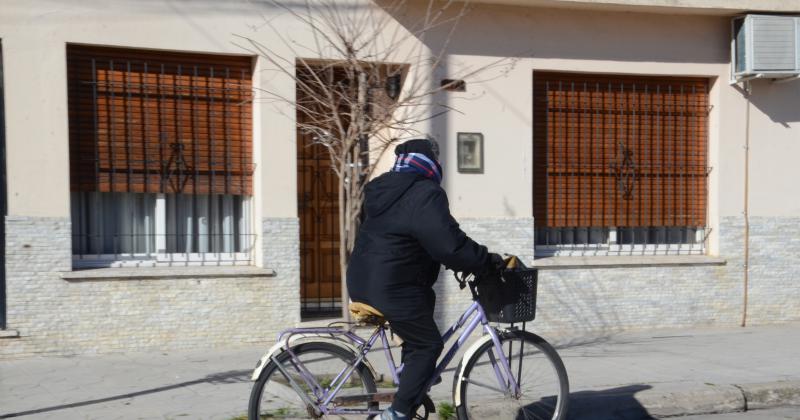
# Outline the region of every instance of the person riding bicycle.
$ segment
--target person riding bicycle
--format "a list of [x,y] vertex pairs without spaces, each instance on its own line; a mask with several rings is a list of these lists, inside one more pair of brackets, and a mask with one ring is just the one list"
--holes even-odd
[[415,139],[398,145],[395,150],[396,160],[391,170],[368,183],[365,189],[364,218],[358,233],[347,271],[347,287],[352,300],[370,305],[382,313],[394,332],[403,340],[402,351],[403,368],[399,387],[391,407],[383,412],[381,419],[402,419],[412,415],[411,411],[420,404],[425,394],[425,387],[443,347],[442,339],[434,318],[435,294],[432,287],[436,281],[442,264],[449,269],[481,275],[490,275],[499,271],[503,258],[497,254],[489,253],[486,247],[475,242],[464,233],[450,213],[447,195],[441,186],[442,168],[438,160],[438,146],[428,139]]

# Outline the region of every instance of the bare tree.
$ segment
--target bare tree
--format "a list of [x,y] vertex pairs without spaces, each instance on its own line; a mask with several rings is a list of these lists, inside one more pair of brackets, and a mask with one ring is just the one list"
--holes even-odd
[[[438,94],[449,87],[436,82],[435,76],[445,60],[448,46],[459,21],[467,14],[469,6],[464,2],[429,0],[416,1],[394,0],[373,2],[368,0],[306,0],[297,2],[272,1],[270,6],[300,23],[306,31],[304,39],[299,41],[289,36],[268,17],[264,17],[264,25],[281,44],[277,49],[250,37],[243,37],[242,47],[262,57],[272,70],[296,84],[296,96],[269,90],[260,91],[261,100],[271,101],[295,111],[298,130],[311,136],[313,142],[327,149],[333,170],[338,178],[340,257],[341,274],[344,279],[359,223],[366,184],[371,178],[380,158],[396,140],[418,134],[420,124],[447,111],[448,107],[436,103]],[[454,79],[467,79],[504,60],[475,68],[463,68],[453,75]],[[346,287],[342,287],[344,307],[347,301]]]

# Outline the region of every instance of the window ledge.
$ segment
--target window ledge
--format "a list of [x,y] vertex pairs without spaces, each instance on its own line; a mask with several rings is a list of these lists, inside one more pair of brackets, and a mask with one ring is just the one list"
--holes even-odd
[[534,260],[532,267],[542,270],[557,269],[609,268],[642,267],[683,266],[719,266],[724,265],[728,262],[722,257],[699,255],[685,255],[681,256],[597,256],[581,257],[577,256],[561,257],[541,257]]
[[19,331],[11,329],[7,329],[9,330],[0,330],[0,339],[9,338],[19,338],[20,336]]
[[87,269],[61,273],[61,278],[70,282],[116,280],[156,280],[186,278],[197,279],[242,278],[275,277],[275,271],[268,268],[227,266],[223,267],[206,267],[162,267],[130,268],[111,268]]

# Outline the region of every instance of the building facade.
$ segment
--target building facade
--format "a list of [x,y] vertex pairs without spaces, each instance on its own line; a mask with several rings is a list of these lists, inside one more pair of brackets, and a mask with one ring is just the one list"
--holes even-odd
[[[252,2],[6,1],[0,10],[0,40],[6,183],[4,317],[0,338],[1,357],[267,344],[279,330],[312,318],[335,316],[340,309],[333,178],[322,154],[303,146],[293,111],[258,98],[260,90],[295,96],[294,80],[276,76],[268,60],[245,47],[247,38],[268,46],[273,54],[294,59],[298,52],[279,40],[277,32],[299,44],[312,41],[305,26],[280,8]],[[437,95],[436,101],[457,110],[422,123],[420,130],[439,140],[451,210],[467,232],[494,251],[516,254],[540,269],[536,331],[573,337],[588,337],[628,329],[741,324],[746,292],[748,325],[800,321],[800,193],[794,156],[800,155],[800,81],[755,80],[730,84],[732,18],[749,12],[782,15],[800,12],[798,1],[685,1],[678,8],[670,1],[482,1],[471,5],[447,43],[447,57],[435,74],[441,79],[458,78],[469,68],[486,68],[485,72]],[[444,271],[437,285],[439,321],[452,322],[469,298]],[[403,31],[425,5],[410,2],[402,14],[389,8],[386,32]],[[442,45],[441,36],[410,41],[432,50]]]

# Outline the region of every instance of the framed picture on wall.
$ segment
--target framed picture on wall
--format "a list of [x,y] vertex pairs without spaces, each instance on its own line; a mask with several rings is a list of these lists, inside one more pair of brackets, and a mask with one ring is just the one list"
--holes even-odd
[[483,173],[484,169],[483,144],[483,133],[469,133],[459,132],[457,135],[457,153],[458,171],[461,173]]

